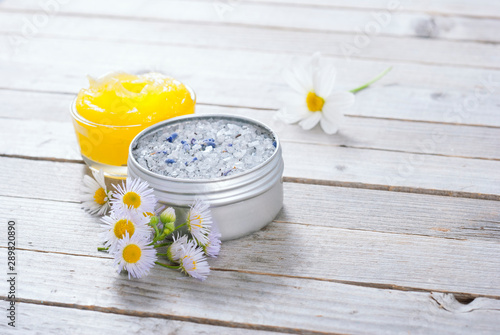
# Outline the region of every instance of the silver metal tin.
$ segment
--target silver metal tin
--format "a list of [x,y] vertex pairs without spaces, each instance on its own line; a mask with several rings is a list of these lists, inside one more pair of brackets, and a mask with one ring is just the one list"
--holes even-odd
[[[194,114],[174,118],[156,124],[147,128],[138,134],[132,141],[129,149],[128,168],[128,177],[139,178],[148,182],[155,191],[155,195],[160,202],[175,208],[178,222],[184,222],[189,207],[198,197],[209,203],[213,217],[222,235],[222,240],[228,240],[238,238],[259,230],[272,221],[282,208],[283,198],[283,186],[282,177],[284,166],[281,146],[277,135],[267,126],[250,118],[219,114],[212,114],[200,115]],[[276,140],[276,149],[272,156],[263,163],[247,171],[235,175],[211,179],[187,179],[168,177],[154,173],[139,165],[133,156],[132,151],[140,138],[169,125],[195,119],[200,120],[210,118],[248,123],[260,128],[269,133]]]

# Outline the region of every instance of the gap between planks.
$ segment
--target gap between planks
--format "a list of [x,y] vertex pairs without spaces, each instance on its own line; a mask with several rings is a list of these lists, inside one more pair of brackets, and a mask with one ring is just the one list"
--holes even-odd
[[[194,323],[232,328],[267,331],[280,333],[299,334],[324,335],[325,334],[339,335],[342,333],[336,333],[307,330],[307,329],[281,327],[246,323],[219,320],[206,318],[196,317],[181,316],[169,314],[134,311],[112,307],[103,307],[92,305],[69,304],[65,303],[50,301],[43,301],[32,299],[16,298],[15,301],[23,303],[39,305],[85,310],[105,313],[139,317],[164,319],[177,321],[190,322]],[[0,300],[7,300],[6,296],[0,296]]]
[[[253,4],[258,4],[272,6],[294,7],[301,8],[313,8],[332,9],[360,11],[365,12],[369,11],[386,10],[386,7],[359,7],[351,6],[352,2],[343,2],[342,5],[321,3],[314,3],[284,2],[264,0],[238,0],[238,2]],[[404,7],[398,9],[397,11],[403,13],[419,13],[449,17],[456,17],[476,19],[490,19],[495,20],[500,19],[500,15],[495,16],[493,15],[472,15],[464,13],[454,13],[435,10],[413,9],[409,9]],[[184,0],[193,2],[206,1],[213,1],[211,0]],[[391,1],[387,1],[386,5]]]
[[[64,11],[58,11],[57,15],[69,17],[86,18],[96,18],[101,19],[130,21],[186,24],[207,25],[214,26],[252,28],[280,31],[333,34],[354,35],[359,33],[349,31],[301,27],[281,26],[240,22],[233,22],[221,20],[217,21],[194,19],[181,19],[123,15],[99,13],[80,13]],[[289,8],[306,8],[333,9],[344,10],[359,12],[372,12],[376,9],[368,8],[364,8],[301,4],[293,4],[264,2],[240,1],[246,5],[261,6],[275,6]],[[406,11],[403,9],[396,9],[398,14],[414,14],[419,13],[429,15],[433,17],[443,17],[448,18],[450,17],[477,20],[498,20],[498,17],[478,17],[456,14],[429,13],[424,11]],[[500,41],[483,40],[468,38],[453,38],[433,36],[432,40],[441,41],[464,42],[495,45],[500,44]],[[44,10],[30,9],[0,8],[0,12],[24,14],[45,14]],[[417,39],[428,38],[409,33],[403,34],[386,33],[382,30],[375,36]],[[193,2],[203,3],[203,1],[190,1]]]
[[[317,179],[290,177],[283,177],[284,182],[316,185],[366,189],[374,190],[420,194],[443,196],[451,197],[477,199],[482,200],[489,200],[500,201],[500,195],[468,192],[451,191],[404,186],[396,186],[377,184],[371,184],[356,182],[341,181]],[[54,158],[36,157],[17,155],[0,154],[0,157],[18,159],[66,163],[73,163],[84,164],[83,160],[77,160]],[[348,147],[341,145],[337,147]],[[35,200],[39,198],[31,198]],[[385,151],[392,151],[390,150],[382,150]]]
[[[484,124],[474,124],[428,120],[410,119],[390,117],[376,116],[352,114],[346,113],[345,116],[353,118],[374,119],[379,120],[396,121],[418,123],[442,125],[463,126],[472,127],[500,129],[500,126]],[[196,102],[196,104],[202,106],[217,107],[241,109],[259,110],[262,111],[276,112],[279,110],[275,108],[250,106],[227,104],[200,102]],[[75,92],[50,91],[31,89],[0,87],[0,91],[7,91],[33,93],[46,94],[76,96]],[[0,116],[1,119],[26,120],[23,118]],[[455,157],[479,159],[486,159],[481,157],[448,156],[451,157]]]
[[[137,45],[167,46],[191,48],[205,50],[237,51],[263,52],[268,54],[283,55],[288,55],[291,53],[287,50],[271,50],[263,48],[253,47],[218,46],[210,45],[204,45],[174,42],[147,41],[134,39],[112,38],[98,39],[90,37],[86,38],[78,37],[71,37],[40,33],[36,37],[60,40],[83,41],[107,41],[121,43],[127,43]],[[478,69],[496,71],[500,70],[500,66],[481,65],[477,64],[455,63],[451,64],[425,60],[420,59],[416,60],[400,58],[392,59],[376,56],[360,56],[354,53],[350,58],[362,61],[364,60],[382,62],[388,62],[406,64],[412,64],[441,67],[447,67],[451,66],[459,68]],[[303,56],[311,56],[310,50],[303,51],[298,49],[293,54]],[[327,32],[335,35],[354,36],[356,34],[336,32]],[[340,57],[340,54],[329,52],[324,52],[323,55],[331,57]],[[500,45],[500,43],[496,44],[491,41],[486,43],[478,43],[476,44],[495,45]],[[392,36],[378,35],[379,37],[390,38],[399,38],[396,36]],[[267,30],[261,27],[248,26],[248,28]],[[450,40],[441,40],[452,43],[454,42],[461,43],[460,41]],[[0,31],[0,36],[11,34]],[[242,25],[235,25],[235,27],[247,27]],[[285,31],[285,29],[274,29],[278,31]],[[186,21],[182,21],[178,23],[191,23]],[[319,33],[325,33],[321,31],[313,31]],[[468,43],[477,43],[475,42],[465,41]],[[408,39],[408,37],[401,37],[401,39],[405,38]]]
[[[454,291],[434,289],[426,289],[415,287],[390,284],[363,282],[325,278],[306,276],[291,275],[248,270],[244,270],[223,268],[211,267],[211,271],[229,272],[251,274],[261,276],[277,277],[328,282],[347,285],[386,290],[393,290],[407,292],[417,292],[430,293],[435,292],[447,294],[453,294],[457,299],[466,300],[473,300],[476,298],[486,298],[500,300],[500,296],[495,295],[466,293]],[[77,257],[81,257],[107,259],[112,259],[112,256],[102,256],[78,254],[73,253],[20,248],[15,248],[18,250],[48,254],[53,254]],[[7,246],[0,246],[1,249],[7,249]]]
[[317,185],[341,187],[352,188],[358,188],[385,191],[411,193],[433,195],[453,197],[500,201],[500,195],[467,192],[451,191],[413,187],[401,186],[395,186],[376,184],[369,184],[357,182],[352,182],[328,180],[314,179],[290,177],[283,177],[283,181],[293,183],[310,184]]

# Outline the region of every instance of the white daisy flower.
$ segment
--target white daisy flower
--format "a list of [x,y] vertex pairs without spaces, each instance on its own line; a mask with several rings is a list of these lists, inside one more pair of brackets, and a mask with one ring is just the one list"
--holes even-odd
[[86,174],[83,179],[84,186],[82,189],[82,203],[84,208],[90,213],[94,215],[104,215],[108,210],[112,192],[107,190],[104,175],[102,171],[92,171],[94,179]]
[[138,177],[137,179],[127,178],[125,185],[123,184],[119,184],[115,186],[117,192],[113,192],[113,197],[111,201],[111,206],[114,211],[118,213],[123,213],[127,212],[132,213],[155,213],[156,199],[153,193],[153,190],[146,181],[141,181]]
[[336,74],[335,68],[331,65],[320,67],[319,63],[320,53],[315,53],[310,61],[304,65],[298,65],[291,69],[286,69],[283,74],[284,79],[290,87],[294,90],[294,94],[287,97],[284,107],[277,113],[276,117],[287,123],[298,123],[303,129],[307,130],[311,129],[319,123],[326,134],[332,134],[336,133],[340,124],[342,123],[344,116],[343,112],[354,104],[354,97],[353,93],[344,91],[334,91],[334,86]]
[[177,236],[173,236],[173,241],[171,245],[169,247],[167,251],[167,256],[170,261],[178,263],[180,259],[182,250],[182,247],[188,244],[188,237],[185,235],[182,236],[178,235]]
[[207,244],[202,246],[203,249],[206,255],[210,257],[217,257],[220,251],[221,245],[221,241],[220,239],[221,235],[215,227],[215,224],[212,228],[212,229],[208,235],[208,242]]
[[203,250],[196,245],[192,240],[186,244],[181,245],[179,254],[180,258],[179,260],[179,264],[181,271],[187,274],[192,277],[203,281],[206,279],[210,272],[209,266],[205,256]]
[[101,219],[104,225],[104,229],[101,234],[101,238],[111,253],[116,250],[119,241],[123,239],[127,235],[131,237],[135,236],[139,236],[147,238],[151,237],[152,230],[148,225],[150,218],[142,215],[125,213],[119,214],[112,212],[109,216],[106,216]]
[[211,213],[209,209],[209,205],[205,202],[199,199],[195,201],[188,214],[187,223],[188,229],[193,237],[199,245],[204,245],[208,243],[208,235],[211,229],[212,221]]
[[130,238],[127,232],[124,237],[118,242],[117,250],[113,253],[114,259],[114,264],[119,274],[124,268],[128,273],[128,277],[140,278],[148,274],[151,268],[153,268],[157,259],[156,251],[153,246],[149,245],[149,240],[144,237],[135,234]]

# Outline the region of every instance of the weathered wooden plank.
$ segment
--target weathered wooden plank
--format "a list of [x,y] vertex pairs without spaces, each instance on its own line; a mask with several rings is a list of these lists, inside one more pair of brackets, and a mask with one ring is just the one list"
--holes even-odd
[[[301,44],[296,41],[297,35],[286,39],[269,39],[266,33],[257,38],[239,36],[233,40],[225,38],[214,41],[210,40],[228,30],[212,33],[206,38],[194,38],[204,32],[197,28],[196,34],[190,37],[184,29],[179,35],[173,29],[167,30],[160,37],[175,44],[175,40],[206,41],[208,49],[203,50],[204,57],[199,57],[199,48],[170,45],[139,44],[135,42],[73,41],[54,39],[30,39],[15,56],[10,54],[13,49],[10,44],[0,50],[0,55],[6,62],[0,64],[0,69],[5,76],[1,87],[13,89],[75,93],[82,87],[86,87],[86,74],[99,75],[114,70],[126,70],[132,72],[154,70],[172,74],[193,86],[198,94],[198,101],[203,103],[270,108],[279,108],[281,104],[277,96],[287,88],[279,74],[291,61],[290,53],[296,53]],[[358,103],[349,114],[455,123],[500,125],[497,110],[500,96],[496,93],[500,86],[500,72],[442,66],[442,67],[369,61],[350,61],[341,57],[335,59],[339,70],[339,89],[353,88],[366,81],[375,74],[391,64],[396,66],[389,76],[372,88],[359,94]],[[219,43],[226,48],[253,41],[262,49],[261,44],[268,40],[270,46],[276,46],[288,54],[270,54],[266,52],[212,49]],[[318,41],[308,40],[311,44],[306,51],[317,50]],[[279,46],[284,42],[289,43],[287,48]],[[91,63],[87,62],[88,58],[96,59]],[[320,43],[329,46],[333,43]],[[55,55],[52,50],[59,50]]]
[[347,2],[340,0],[240,0],[236,2],[227,2],[236,9],[240,1],[256,3],[269,3],[290,5],[311,6],[316,6],[338,8],[354,8],[362,10],[386,10],[389,5],[401,4],[401,10],[407,12],[424,12],[434,14],[469,16],[482,18],[487,17],[493,17],[500,18],[500,7],[497,2],[489,0],[480,0],[473,2],[466,0],[451,0],[429,1],[406,1],[404,0],[391,2],[386,0],[359,0],[355,2]]
[[[4,75],[1,87],[13,89],[76,93],[81,88],[87,86],[86,74],[99,75],[114,70],[126,70],[132,72],[155,70],[171,74],[183,80],[195,88],[199,102],[215,104],[271,108],[279,108],[281,104],[277,96],[287,88],[280,76],[283,67],[291,64],[290,54],[270,54],[266,52],[204,49],[201,59],[198,48],[167,45],[142,45],[129,42],[69,41],[33,39],[21,48],[22,52],[11,59],[9,46],[0,50],[0,57],[7,61],[0,63],[0,69]],[[427,66],[412,64],[397,64],[389,76],[369,90],[359,93],[357,103],[349,114],[417,120],[425,120],[452,123],[479,124],[500,126],[497,109],[500,99],[498,92],[500,85],[500,72],[463,68]],[[386,67],[393,64],[385,62],[363,61],[351,61],[337,57],[339,90],[355,87]],[[251,39],[238,37],[237,41],[224,41],[223,45],[240,43]],[[296,52],[297,42],[289,38],[291,52]],[[96,60],[90,64],[86,61],[91,57]],[[311,45],[309,51],[316,50],[316,46]],[[109,54],[120,55],[109,58]],[[56,55],[51,51],[58,49]]]
[[[363,231],[397,234],[436,237],[449,239],[498,242],[500,237],[499,204],[494,201],[471,199],[458,199],[447,197],[347,188],[343,188],[291,183],[284,183],[284,208],[276,218],[276,222]],[[66,199],[75,203],[61,203],[52,200],[53,195],[49,194],[39,195],[43,200],[26,198],[31,195],[21,192],[23,185],[18,184],[6,185],[19,191],[14,198],[1,195],[0,208],[4,215],[18,219],[22,223],[29,223],[29,226],[21,225],[20,230],[22,238],[21,247],[30,249],[56,252],[60,250],[58,240],[70,240],[73,235],[80,236],[78,240],[66,247],[65,252],[97,256],[106,256],[97,252],[95,246],[98,245],[99,219],[91,216],[80,209],[78,192],[68,193]],[[62,193],[68,192],[62,183],[54,183],[52,187]],[[44,232],[42,238],[40,231]]]
[[[100,1],[73,1],[60,7],[59,12],[52,8],[47,11],[37,2],[28,0],[21,3],[17,1],[3,1],[0,10],[20,10],[13,13],[9,11],[0,13],[0,30],[18,32],[26,24],[22,17],[32,18],[35,13],[57,15],[59,21],[65,21],[68,28],[84,18],[105,16],[106,20],[126,18],[129,25],[133,20],[143,21],[147,20],[193,22],[200,24],[227,24],[263,27],[267,29],[314,30],[357,34],[366,29],[370,35],[382,35],[404,37],[416,37],[487,42],[500,42],[500,38],[493,32],[500,29],[500,21],[494,19],[448,16],[420,13],[411,13],[404,11],[404,6],[392,5],[383,11],[365,10],[346,8],[334,8],[310,6],[291,6],[268,3],[262,4],[243,1],[233,5],[203,1],[163,1],[151,2],[146,6],[137,7],[134,2],[124,1]],[[62,31],[53,30],[52,25],[47,25],[46,33],[52,32],[65,33]],[[122,30],[120,24],[126,22],[118,19],[116,30]]]
[[[284,177],[312,179],[368,185],[379,185],[412,189],[423,189],[427,194],[437,190],[461,196],[481,197],[487,199],[497,199],[500,193],[500,161],[438,156],[421,154],[323,145],[319,144],[294,142],[283,140],[283,157],[285,161]],[[76,142],[71,125],[65,122],[36,121],[25,126],[25,121],[5,119],[4,125],[18,125],[9,127],[2,135],[1,153],[5,155],[54,158],[58,159],[75,160],[80,159]],[[29,135],[25,140],[19,140],[20,135],[14,136],[8,129],[18,129],[24,128],[23,134]],[[26,166],[26,162],[16,160],[2,159],[0,165],[19,163]],[[10,166],[13,176],[23,168]],[[434,141],[430,141],[431,147],[436,145]],[[42,135],[35,135],[42,129]],[[318,136],[322,136],[318,128]],[[495,146],[493,138],[491,146]],[[28,160],[30,166],[34,163]]]
[[[246,271],[286,276],[309,277],[325,280],[353,282],[365,285],[374,284],[495,296],[500,296],[500,255],[498,209],[495,202],[460,198],[456,203],[453,198],[352,189],[347,189],[286,183],[284,209],[272,224],[265,229],[245,238],[224,243],[222,256],[212,263],[216,269]],[[98,253],[100,224],[98,219],[83,212],[78,203],[63,203],[45,200],[13,199],[0,196],[2,214],[18,219],[18,248],[99,257],[109,257],[106,253]],[[79,198],[77,193],[67,193],[65,188],[54,183],[53,188],[66,195],[68,200]],[[62,246],[60,241],[73,241]]]
[[[352,148],[358,148],[465,157],[492,159],[500,159],[500,147],[497,142],[500,137],[500,128],[489,128],[426,123],[367,118],[348,117],[344,125],[337,135],[326,135],[318,127],[311,131],[303,131],[300,127],[287,125],[274,119],[275,111],[225,107],[217,106],[197,105],[197,114],[217,113],[248,116],[267,124],[276,131],[283,142],[315,143],[324,145],[345,146]],[[69,105],[74,96],[53,94],[43,94],[27,92],[14,92],[13,97],[0,94],[0,101],[7,100],[0,111],[0,117],[13,117],[17,119],[5,119],[0,126],[0,154],[4,154],[72,159],[80,159],[69,114]],[[20,98],[23,104],[19,104]]]
[[[203,283],[189,279],[180,280],[177,272],[154,269],[150,275],[142,280],[127,280],[125,275],[119,276],[109,268],[110,261],[105,259],[20,251],[23,285],[19,284],[19,298],[48,302],[60,302],[65,304],[94,305],[104,308],[117,308],[131,311],[153,313],[161,317],[179,316],[207,320],[218,320],[218,324],[229,322],[234,325],[244,324],[248,327],[278,328],[297,332],[318,331],[341,333],[361,333],[369,329],[374,333],[401,332],[422,333],[436,332],[448,334],[471,332],[494,333],[498,327],[498,300],[478,298],[468,305],[464,306],[456,302],[452,296],[438,293],[408,292],[346,285],[332,282],[241,273],[214,271],[209,279]],[[2,280],[0,287],[4,292],[7,284]],[[5,249],[1,248],[0,255],[5,257]]]
[[62,94],[24,91],[6,90],[0,89],[0,100],[2,105],[0,109],[0,118],[15,119],[23,119],[71,122],[71,117],[69,111],[70,105],[77,94]]
[[428,156],[423,157],[415,154],[405,154],[389,152],[377,152],[370,150],[318,146],[310,144],[295,144],[287,150],[283,150],[283,155],[285,162],[285,176],[298,179],[313,179],[377,185],[389,185],[404,189],[417,188],[425,189],[424,193],[431,193],[435,190],[448,190],[450,195],[456,195],[467,196],[468,192],[471,196],[489,199],[497,199],[496,195],[500,192],[500,172],[497,161],[490,161],[466,159],[450,157]]
[[82,186],[82,181],[83,175],[89,170],[85,164],[71,163],[65,163],[49,161],[41,161],[0,157],[0,189],[3,195],[18,197],[38,198],[55,200],[60,201],[79,201],[79,193]]
[[[167,319],[159,317],[152,317],[148,315],[140,315],[134,311],[126,310],[117,311],[107,310],[100,311],[98,306],[71,306],[63,303],[58,306],[49,306],[46,302],[36,301],[44,305],[20,302],[16,305],[17,311],[16,329],[6,326],[6,322],[0,323],[0,331],[4,334],[17,334],[21,332],[26,335],[33,334],[46,334],[63,335],[70,334],[75,335],[80,334],[84,335],[91,334],[114,334],[118,335],[126,333],[137,334],[149,334],[153,333],[172,334],[178,333],[183,334],[193,333],[206,334],[276,334],[271,332],[237,328],[232,328]],[[7,301],[1,300],[0,305],[4,310],[8,308]],[[138,316],[131,316],[126,314],[135,314]]]

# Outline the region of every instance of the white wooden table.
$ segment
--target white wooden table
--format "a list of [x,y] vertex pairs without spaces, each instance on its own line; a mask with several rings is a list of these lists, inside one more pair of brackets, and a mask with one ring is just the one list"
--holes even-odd
[[[337,0],[181,0],[177,1],[87,0],[1,0],[0,5],[0,209],[2,223],[0,257],[0,306],[7,309],[7,219],[17,219],[17,334],[230,333],[451,333],[500,333],[500,17],[500,2],[491,0],[400,1],[380,0],[350,2]],[[173,75],[196,89],[198,100],[197,113],[229,113],[254,117],[276,129],[283,143],[285,164],[283,212],[267,228],[250,236],[225,243],[220,257],[211,263],[213,273],[204,283],[180,277],[177,272],[155,269],[143,280],[130,280],[112,271],[109,255],[97,252],[99,222],[80,209],[79,192],[83,175],[89,171],[79,156],[68,107],[78,90],[86,85],[86,74],[99,75],[115,70],[133,72],[158,71]],[[390,65],[394,71],[371,88],[357,94],[357,101],[339,135],[327,136],[318,129],[309,132],[273,121],[273,115],[280,105],[276,95],[287,88],[279,74],[296,57],[304,59],[318,50],[338,65],[338,88],[349,89],[365,82]],[[12,332],[2,315],[0,334]],[[394,9],[386,17],[379,13],[389,6]],[[347,58],[343,46],[356,48]],[[369,30],[368,43],[359,31]]]

